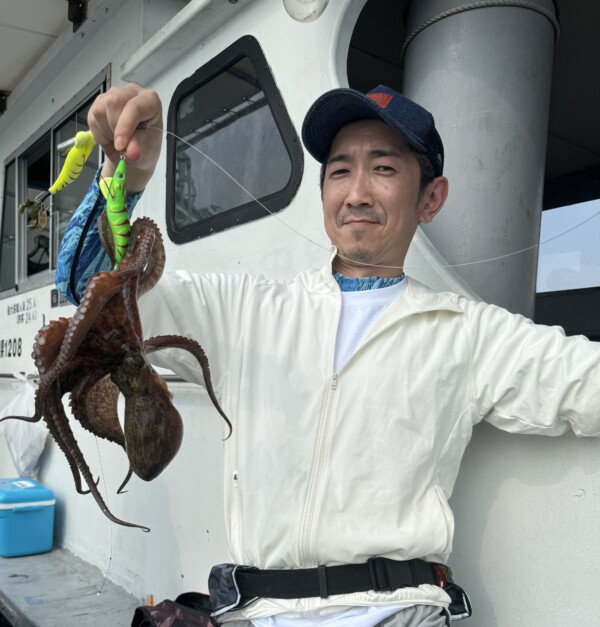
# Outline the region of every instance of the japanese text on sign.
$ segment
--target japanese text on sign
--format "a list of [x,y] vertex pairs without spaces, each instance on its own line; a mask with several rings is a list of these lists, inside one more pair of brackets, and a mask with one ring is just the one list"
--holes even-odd
[[37,310],[35,297],[27,297],[20,301],[19,302],[7,305],[7,314],[11,322],[18,324],[28,324],[37,320]]

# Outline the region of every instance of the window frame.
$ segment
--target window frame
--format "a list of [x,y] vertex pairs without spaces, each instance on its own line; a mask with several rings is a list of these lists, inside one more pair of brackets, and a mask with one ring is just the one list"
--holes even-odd
[[[42,141],[45,135],[50,135],[50,178],[57,177],[55,155],[56,151],[55,138],[55,131],[63,125],[65,121],[97,94],[105,92],[110,83],[110,65],[108,65],[90,80],[60,108],[22,144],[5,158],[3,165],[3,179],[9,165],[14,161],[16,178],[15,186],[16,194],[14,212],[27,194],[27,160],[38,143]],[[54,283],[55,268],[53,266],[55,243],[54,221],[49,220],[49,268],[29,277],[27,277],[27,238],[26,215],[16,215],[15,236],[15,275],[14,287],[0,291],[0,299]],[[4,211],[4,188],[3,186],[0,207],[0,212]],[[101,150],[98,145],[99,155]]]
[[[48,221],[48,267],[30,275],[28,273],[29,249],[28,242],[27,215],[16,215],[17,244],[16,251],[22,250],[23,254],[17,253],[16,271],[17,275],[17,284],[21,290],[21,285],[32,283],[37,285],[51,270],[51,247],[53,220]],[[52,129],[36,136],[36,140],[28,144],[27,148],[23,150],[16,160],[17,166],[17,176],[16,199],[17,208],[23,199],[29,197],[28,178],[29,163],[38,151],[44,153],[44,141],[49,145],[50,169],[50,179],[53,171],[53,152]],[[43,191],[38,188],[38,193]]]
[[[567,335],[584,335],[593,340],[600,340],[600,283],[599,286],[546,292],[536,292],[534,320],[537,324],[556,325],[563,327]],[[543,211],[594,200],[600,199],[600,166],[591,168],[551,180],[545,182],[543,204]]]
[[[304,156],[300,139],[293,125],[259,42],[251,34],[242,37],[209,61],[180,83],[174,92],[170,102],[167,117],[166,225],[169,237],[175,244],[182,244],[250,222],[280,211],[288,206],[298,190],[303,176]],[[224,212],[182,227],[177,225],[175,219],[175,175],[176,139],[172,134],[176,129],[178,107],[184,99],[243,58],[249,58],[265,96],[266,101],[290,159],[291,170],[289,179],[283,189],[258,199],[268,210],[267,212],[257,201],[252,200]]]
[[[7,159],[4,167],[2,183],[2,193],[1,197],[2,201],[0,205],[0,263],[2,260],[2,247],[4,243],[5,216],[3,210],[7,192],[7,186],[9,170],[12,166],[13,170],[12,174],[15,203],[14,212],[16,213],[17,183],[18,179],[17,174],[17,162],[13,159]],[[0,295],[4,292],[11,293],[16,292],[17,288],[16,280],[17,272],[16,264],[17,260],[16,255],[18,236],[17,232],[18,224],[17,216],[15,215],[15,220],[13,237],[15,248],[12,269],[14,274],[12,283],[12,287],[3,289],[0,282]]]

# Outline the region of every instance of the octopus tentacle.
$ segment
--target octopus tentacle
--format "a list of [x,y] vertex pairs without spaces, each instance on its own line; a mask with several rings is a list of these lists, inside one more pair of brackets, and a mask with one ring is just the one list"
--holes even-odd
[[117,494],[121,494],[127,492],[123,490],[126,486],[131,478],[133,473],[133,470],[130,465],[130,467],[127,474],[125,478],[117,490]]
[[220,406],[213,389],[208,360],[204,351],[198,342],[192,339],[181,336],[173,335],[166,335],[152,337],[144,342],[144,350],[148,354],[161,349],[168,348],[179,348],[190,352],[197,360],[201,368],[205,384],[205,388],[213,404],[219,413],[223,417],[229,428],[229,437],[232,431],[232,425],[229,419]]
[[157,233],[156,228],[140,228],[138,225],[139,219],[132,228],[131,242],[130,246],[133,246],[126,254],[117,271],[120,273],[130,273],[130,276],[135,275],[140,275],[151,260],[152,251],[155,243],[160,237]]
[[[50,431],[50,425],[48,415],[50,411],[51,413],[52,403],[47,401],[46,401],[43,412],[36,411],[33,417],[19,416],[8,416],[0,418],[0,422],[3,422],[5,420],[20,420],[26,422],[39,422],[43,417],[46,422]],[[59,396],[58,404],[60,404],[60,394]],[[65,418],[66,421],[66,415]]]
[[141,273],[139,280],[139,296],[141,296],[150,290],[157,284],[161,277],[164,269],[166,257],[162,237],[155,223],[148,218],[141,217],[135,222],[132,228],[132,237],[136,236],[140,232],[144,229],[148,229],[155,233],[156,237],[146,266]]
[[97,225],[99,237],[101,244],[108,256],[112,266],[116,265],[115,264],[114,240],[110,228],[106,211],[102,211],[97,220]]
[[[72,474],[77,492],[82,495],[90,493],[90,490],[85,490],[82,485],[79,467],[72,453],[72,447],[70,442],[69,431],[74,441],[74,437],[69,427],[67,418],[62,405],[60,392],[58,390],[58,384],[55,384],[54,389],[51,395],[51,401],[46,405],[44,419],[47,425],[49,431],[55,441],[64,454]],[[97,486],[98,480],[95,481]]]
[[[40,381],[44,379],[48,371],[51,367],[60,349],[68,323],[68,318],[61,317],[57,320],[51,321],[49,325],[42,327],[35,337],[34,346],[32,355],[40,376]],[[37,422],[41,419],[43,414],[42,407],[42,401],[38,402],[39,388],[36,394],[36,409],[33,417],[14,416],[10,416],[0,419],[0,422],[9,419],[17,419],[29,422]]]
[[69,319],[62,317],[57,320],[52,321],[38,332],[35,338],[32,356],[41,378],[44,379],[59,353],[67,329],[69,324]]
[[[66,456],[75,478],[74,467],[78,469],[81,475],[88,486],[89,490],[99,506],[102,512],[111,520],[116,523],[129,527],[139,528],[145,531],[151,531],[147,527],[121,520],[111,513],[101,495],[97,487],[97,482],[93,480],[90,469],[86,462],[64,413],[59,395],[53,405],[56,412],[50,412],[50,416],[46,420],[50,432],[53,437]],[[59,419],[57,415],[61,414],[62,411],[63,416]],[[74,483],[78,484],[78,479],[76,478]],[[78,491],[81,486],[79,482]]]
[[[120,445],[125,450],[125,437],[121,427],[117,411],[117,402],[119,394],[119,390],[108,375],[99,380],[88,378],[84,384],[78,390],[73,392],[70,399],[70,404],[74,415],[85,429],[98,436]],[[117,494],[122,494],[133,473],[131,466],[124,480],[117,490]]]
[[89,377],[71,394],[70,405],[74,415],[84,428],[97,436],[115,443],[125,448],[125,438],[120,423],[117,411],[117,402],[119,394],[119,389],[111,380],[109,376],[100,371]]
[[2,418],[0,418],[0,422],[2,422],[6,420],[20,420],[26,422],[39,422],[39,421],[42,417],[42,415],[37,413],[32,416],[33,417],[21,416],[6,416]]
[[[149,272],[148,268],[153,268],[157,264],[154,260],[157,240],[164,253],[161,236],[151,219],[137,219],[133,226],[131,235],[132,247],[127,253],[120,266],[118,272],[124,272],[135,275],[136,280],[129,280],[124,284],[122,292],[127,317],[140,344],[143,340],[142,328],[137,303],[138,297],[145,291],[154,285],[147,287],[144,278],[144,273]],[[160,278],[162,271],[162,266],[156,280]],[[140,293],[140,284],[144,290]]]

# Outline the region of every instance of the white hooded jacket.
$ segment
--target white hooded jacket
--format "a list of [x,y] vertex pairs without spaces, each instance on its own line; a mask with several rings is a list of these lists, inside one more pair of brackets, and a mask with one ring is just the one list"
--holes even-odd
[[[243,275],[194,275],[183,271],[167,274],[141,303],[145,336],[177,333],[195,338],[205,349],[219,401],[233,424],[233,434],[225,443],[225,497],[226,519],[232,562],[266,568],[298,568],[364,562],[375,555],[400,560],[418,558],[445,563],[452,548],[454,521],[448,502],[473,425],[484,419],[509,432],[560,435],[570,428],[580,436],[600,436],[600,347],[583,337],[566,338],[560,328],[538,326],[519,315],[449,293],[436,293],[410,278],[405,293],[395,300],[369,331],[356,352],[339,372],[333,372],[336,333],[342,297],[328,265],[319,271],[305,271],[288,283]],[[290,611],[326,611],[352,605],[423,603],[446,606],[449,598],[439,587],[426,585],[383,593],[367,592],[333,597],[291,600],[262,599],[222,619],[226,622]],[[193,358],[182,351],[169,350],[151,355],[154,362],[200,384],[203,378]]]

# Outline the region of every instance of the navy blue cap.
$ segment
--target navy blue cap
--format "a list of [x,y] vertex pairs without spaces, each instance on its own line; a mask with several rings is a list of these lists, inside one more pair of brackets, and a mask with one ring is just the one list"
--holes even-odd
[[383,85],[379,85],[366,94],[352,88],[338,88],[327,92],[318,98],[309,110],[304,120],[302,131],[303,143],[311,155],[320,163],[324,163],[328,156],[332,141],[342,127],[352,122],[364,119],[378,119],[387,124],[403,138],[414,150],[427,156],[433,167],[436,176],[442,175],[444,158],[443,144],[435,126],[434,118],[427,110],[403,95]]

